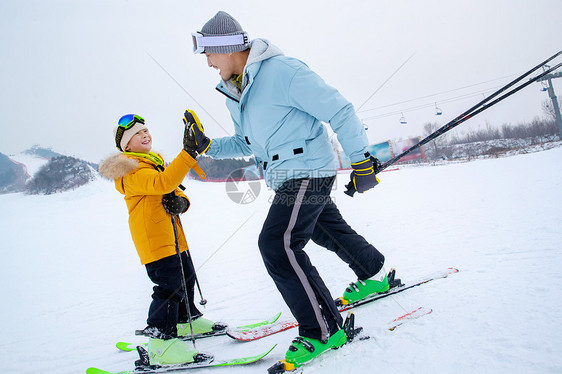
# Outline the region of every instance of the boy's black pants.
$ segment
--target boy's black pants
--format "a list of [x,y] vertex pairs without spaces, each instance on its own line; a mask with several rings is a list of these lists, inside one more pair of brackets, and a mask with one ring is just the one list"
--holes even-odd
[[331,295],[316,269],[303,249],[309,239],[337,254],[355,273],[359,279],[366,279],[378,273],[384,264],[384,256],[346,223],[335,204],[329,196],[335,177],[325,178],[295,179],[285,182],[277,191],[259,237],[259,248],[267,270],[294,316],[299,323],[299,335],[315,339],[326,340],[341,327],[343,321]]
[[[188,315],[184,299],[184,294],[182,280],[182,273],[179,259],[177,255],[173,255],[145,265],[148,275],[152,282],[156,284],[153,288],[152,301],[149,309],[147,323],[150,326],[154,326],[164,333],[173,337],[177,336],[177,322],[183,323],[188,321]],[[187,252],[182,252],[181,257],[186,280],[188,301],[192,318],[198,317],[202,315],[193,302],[194,296],[195,272],[192,264],[187,255]]]

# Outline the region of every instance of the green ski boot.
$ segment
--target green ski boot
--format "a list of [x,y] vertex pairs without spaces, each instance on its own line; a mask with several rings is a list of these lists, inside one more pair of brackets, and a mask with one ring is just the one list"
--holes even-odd
[[337,349],[347,343],[353,341],[356,335],[362,331],[361,327],[355,328],[355,314],[349,313],[344,323],[343,328],[339,330],[329,338],[327,342],[323,342],[319,340],[300,336],[294,339],[286,354],[285,359],[278,361],[268,369],[268,374],[281,374],[299,367],[307,363],[326,351],[333,349]]
[[374,276],[365,280],[359,280],[355,283],[351,283],[349,287],[344,291],[343,295],[340,299],[343,306],[365,298],[373,294],[376,294],[388,291],[390,287],[388,278],[383,269],[382,269]]
[[[198,317],[197,319],[192,320],[191,324],[193,327],[193,334],[197,335],[202,334],[210,333],[221,330],[226,329],[226,325],[221,324],[219,323],[215,324],[214,322],[209,320],[202,317]],[[188,322],[177,324],[177,332],[178,336],[190,336],[191,334],[190,323]]]
[[193,348],[189,343],[182,341],[177,338],[165,340],[153,338],[149,338],[148,347],[149,365],[166,365],[195,362],[195,357],[199,352]]
[[286,353],[284,362],[286,368],[296,368],[315,358],[324,352],[330,349],[336,349],[338,348],[347,342],[347,337],[344,329],[340,329],[329,338],[327,342],[323,342],[319,340],[300,336],[294,339]]

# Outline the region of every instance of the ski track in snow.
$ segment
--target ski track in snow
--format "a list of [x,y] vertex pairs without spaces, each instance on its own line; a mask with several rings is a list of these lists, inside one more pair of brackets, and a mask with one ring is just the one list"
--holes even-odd
[[[438,166],[408,167],[380,174],[381,184],[370,192],[350,198],[342,193],[349,174],[340,173],[336,190],[332,194],[348,223],[386,255],[386,268],[396,267],[398,277],[406,281],[450,267],[457,267],[461,272],[357,309],[356,320],[372,338],[324,355],[305,367],[304,373],[530,373],[562,373],[562,294],[560,265],[562,261],[562,147],[538,153]],[[144,341],[132,333],[145,325],[152,285],[138,259],[129,234],[125,203],[111,182],[100,179],[76,190],[50,196],[1,195],[2,297],[0,340],[2,373],[83,373],[90,365],[109,370],[133,369],[136,354],[116,351],[116,341]],[[272,193],[263,186],[257,200],[247,205],[234,204],[226,194],[224,184],[185,180],[192,207],[182,218],[205,299],[209,301],[204,312],[207,318],[226,321],[234,325],[265,319],[282,310],[284,320],[291,315],[265,270],[256,244]],[[197,340],[197,348],[223,358],[252,355],[279,344],[269,356],[255,364],[242,367],[202,369],[197,372],[265,373],[267,368],[282,356],[298,330],[294,329],[255,342],[241,343],[225,337]],[[334,254],[309,242],[306,249],[335,298],[355,276]],[[386,323],[423,305],[434,312],[391,331],[383,329]]]

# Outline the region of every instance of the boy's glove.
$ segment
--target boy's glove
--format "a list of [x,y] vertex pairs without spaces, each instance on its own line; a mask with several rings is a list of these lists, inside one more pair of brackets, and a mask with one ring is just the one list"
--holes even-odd
[[376,186],[379,182],[378,178],[376,177],[376,173],[381,165],[379,160],[374,157],[370,156],[371,157],[359,162],[351,164],[353,170],[350,176],[353,186],[357,192],[362,193]]
[[186,126],[184,130],[183,141],[183,148],[189,155],[195,159],[197,157],[196,146],[195,137],[193,133],[190,128]]
[[183,121],[187,128],[192,132],[195,139],[195,149],[198,154],[202,154],[206,152],[211,144],[211,140],[205,135],[203,127],[197,116],[194,111],[189,109],[185,111]]
[[176,195],[172,192],[163,196],[162,201],[163,206],[166,212],[172,215],[177,215],[185,212],[189,207],[190,203],[185,197]]

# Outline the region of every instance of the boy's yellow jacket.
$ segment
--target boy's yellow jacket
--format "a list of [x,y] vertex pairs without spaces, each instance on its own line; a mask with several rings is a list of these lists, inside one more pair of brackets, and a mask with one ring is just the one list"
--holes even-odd
[[[175,191],[176,195],[187,197],[177,188],[183,180],[186,175],[196,162],[188,153],[182,150],[178,156],[162,171],[158,171],[155,167],[155,163],[145,158],[119,153],[110,156],[100,163],[99,170],[103,176],[114,181],[116,189],[124,195],[129,214],[129,228],[142,265],[176,254],[175,239],[170,215],[164,209],[162,203],[162,195]],[[176,219],[180,251],[182,252],[188,249],[183,229],[180,223]]]

